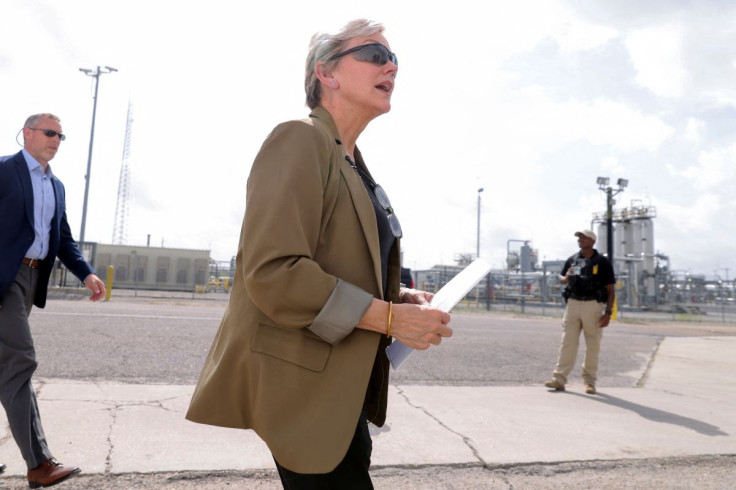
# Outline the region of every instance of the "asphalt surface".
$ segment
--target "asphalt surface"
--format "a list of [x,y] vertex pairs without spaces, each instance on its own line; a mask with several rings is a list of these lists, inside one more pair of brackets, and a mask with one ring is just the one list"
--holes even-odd
[[[597,396],[583,395],[578,364],[565,393],[553,393],[541,386],[553,368],[561,332],[558,318],[524,317],[508,313],[453,313],[454,337],[436,348],[414,354],[401,370],[393,372],[388,425],[373,429],[374,451],[372,475],[376,488],[734,488],[736,484],[736,385],[733,380],[736,325],[717,323],[681,323],[628,319],[615,323],[605,331]],[[250,432],[213,428],[183,421],[183,413],[226,304],[224,295],[213,295],[207,299],[127,297],[121,294],[109,302],[93,304],[82,300],[51,300],[45,310],[33,309],[31,320],[40,365],[35,380],[46,431],[56,456],[64,462],[81,466],[84,473],[62,484],[63,488],[280,488],[267,448]],[[25,488],[24,466],[2,416],[0,420],[0,460],[9,466],[0,479],[0,488]]]

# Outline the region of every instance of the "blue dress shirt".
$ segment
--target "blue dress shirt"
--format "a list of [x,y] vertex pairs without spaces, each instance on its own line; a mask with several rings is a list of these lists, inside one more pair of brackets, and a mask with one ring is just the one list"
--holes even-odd
[[26,253],[26,257],[33,259],[45,259],[49,250],[49,241],[51,225],[55,210],[55,196],[53,186],[51,181],[54,177],[49,164],[45,172],[41,164],[29,153],[24,148],[22,151],[30,173],[33,191],[34,225],[35,236],[34,241]]

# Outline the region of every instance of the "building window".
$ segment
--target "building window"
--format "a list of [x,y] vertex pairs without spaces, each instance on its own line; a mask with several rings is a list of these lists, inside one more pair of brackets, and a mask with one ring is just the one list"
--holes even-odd
[[158,257],[157,262],[156,283],[164,283],[168,282],[168,274],[170,266],[170,257]]
[[204,285],[207,283],[208,275],[208,269],[209,261],[206,259],[195,259],[195,284]]
[[130,259],[130,255],[117,255],[115,259],[115,269],[116,279],[120,281],[127,281],[129,276]]
[[101,253],[97,255],[97,264],[96,268],[98,277],[103,280],[103,281],[107,279],[108,269],[111,264],[111,254],[107,253]]
[[177,284],[187,284],[188,273],[191,266],[191,259],[187,258],[178,258],[177,261],[177,273],[176,280]]

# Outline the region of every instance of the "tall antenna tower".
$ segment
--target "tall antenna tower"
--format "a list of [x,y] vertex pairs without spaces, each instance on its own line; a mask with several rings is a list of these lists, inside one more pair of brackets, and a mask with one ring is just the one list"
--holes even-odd
[[130,173],[129,166],[129,161],[131,141],[131,135],[133,119],[133,105],[129,99],[122,163],[119,179],[112,243],[115,244],[125,244],[127,240],[127,231],[126,224],[129,208],[128,204],[129,200]]

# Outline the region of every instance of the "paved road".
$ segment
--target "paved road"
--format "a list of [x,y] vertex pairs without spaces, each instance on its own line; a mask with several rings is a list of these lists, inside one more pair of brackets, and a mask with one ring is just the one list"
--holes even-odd
[[[216,299],[200,301],[121,297],[105,303],[90,303],[86,301],[50,300],[46,308],[33,310],[31,320],[39,364],[36,377],[150,383],[187,384],[195,383],[226,306],[225,295],[211,295]],[[416,353],[400,371],[392,373],[392,383],[399,384],[458,386],[510,386],[539,385],[549,377],[555,362],[561,334],[559,319],[496,313],[490,314],[466,313],[453,315],[454,336],[439,347]],[[736,325],[711,324],[653,323],[615,322],[605,330],[600,363],[599,386],[632,387],[638,382],[659,342],[667,336],[736,335]],[[579,376],[579,364],[574,376]]]
[[[733,448],[730,424],[721,413],[710,413],[697,402],[705,396],[695,393],[693,408],[682,404],[681,387],[660,374],[658,391],[630,390],[645,382],[663,339],[735,336],[736,326],[719,324],[660,324],[617,322],[605,331],[599,386],[604,394],[592,398],[573,392],[559,396],[547,392],[541,384],[549,375],[556,356],[560,334],[559,319],[476,313],[453,315],[454,337],[436,349],[415,353],[404,368],[392,376],[392,396],[400,410],[394,410],[394,433],[409,425],[399,412],[408,407],[410,420],[423,413],[417,400],[435,404],[428,415],[442,414],[428,430],[437,432],[435,452],[451,454],[449,445],[466,439],[443,422],[462,428],[463,416],[443,410],[445,393],[468,397],[469,403],[456,406],[454,410],[477,405],[471,400],[482,399],[494,405],[479,421],[492,414],[495,424],[488,433],[468,428],[466,443],[459,444],[457,449],[476,453],[453,460],[418,465],[398,463],[403,449],[392,445],[398,434],[379,430],[374,435],[379,450],[372,473],[376,488],[404,489],[527,488],[688,488],[731,489],[736,478],[736,450],[721,455],[684,450],[691,439],[699,444],[725,441],[722,447]],[[63,380],[94,383],[91,395],[78,397],[79,407],[93,404],[98,389],[115,388],[118,397],[125,397],[130,385],[141,384],[134,392],[187,389],[196,379],[225,306],[223,298],[201,301],[120,297],[108,303],[91,304],[85,301],[51,300],[46,310],[34,310],[31,317],[40,363],[36,379],[51,381],[42,388],[42,405],[63,407],[65,393],[80,394],[84,384],[65,389]],[[164,488],[179,489],[252,488],[275,489],[281,486],[268,465],[249,469],[236,461],[231,470],[204,471],[210,463],[172,465],[177,471],[153,471],[146,468],[119,470],[131,459],[122,448],[142,443],[147,433],[133,433],[151,420],[142,414],[152,406],[118,402],[116,424],[132,432],[110,432],[116,444],[110,447],[113,464],[101,462],[103,470],[93,470],[100,452],[95,450],[83,475],[64,484],[64,488]],[[568,430],[552,425],[562,413],[574,421],[573,407],[588,406],[593,442],[571,422],[565,423],[576,436],[568,440],[558,436]],[[0,445],[11,468],[0,480],[0,488],[24,488],[12,446],[6,434]],[[619,425],[652,429],[652,449],[647,449],[646,434],[615,433],[599,424],[612,416],[623,417]],[[600,457],[608,447],[618,455],[626,454],[627,440],[640,444],[658,457],[642,457],[640,450],[632,456]],[[194,448],[178,447],[167,453],[173,461],[191,458]],[[723,386],[723,399],[707,394],[717,408],[732,395],[731,384]],[[579,441],[588,439],[593,457],[580,456]],[[142,418],[125,427],[123,416],[131,417],[140,411]],[[161,420],[173,424],[170,405],[157,408],[170,414]],[[79,440],[78,427],[70,427],[69,440]],[[48,410],[43,415],[53,424],[54,411]],[[596,447],[595,439],[614,441]],[[514,414],[514,407],[523,407],[524,414]],[[674,365],[682,365],[675,350]],[[55,429],[55,439],[67,437]],[[101,434],[88,434],[90,443]],[[70,449],[71,454],[79,454],[80,447]],[[99,447],[113,444],[101,439]],[[523,418],[537,411],[540,416]]]

